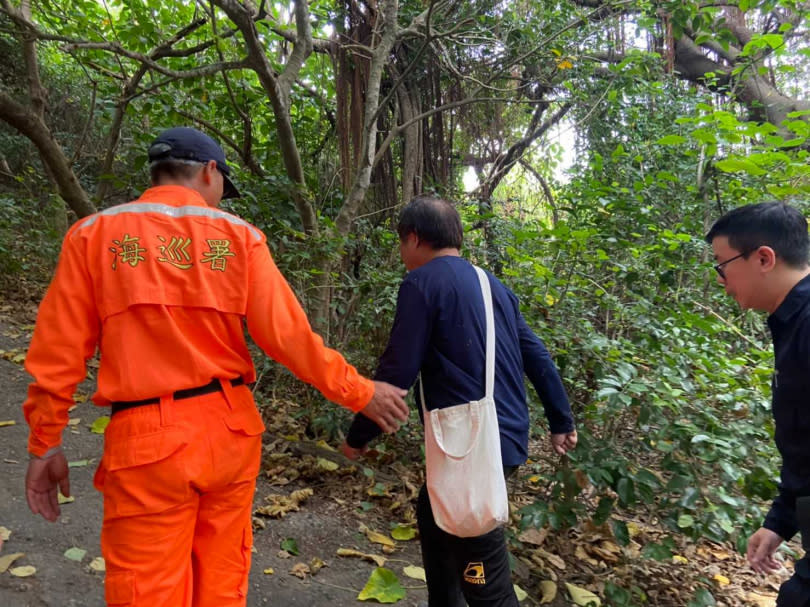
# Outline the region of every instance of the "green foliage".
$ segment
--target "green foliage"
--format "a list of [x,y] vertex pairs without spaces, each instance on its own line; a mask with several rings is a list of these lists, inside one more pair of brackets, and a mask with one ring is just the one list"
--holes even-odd
[[280,544],[280,548],[285,551],[295,556],[299,554],[299,550],[297,542],[294,538],[287,538],[282,540]]
[[40,207],[32,201],[18,200],[0,194],[0,284],[9,287],[21,277],[35,282],[44,280],[48,276],[57,258],[61,240],[60,230],[53,216],[62,213],[60,201],[52,199]]
[[[778,460],[773,444],[769,386],[772,363],[769,337],[761,317],[739,314],[715,285],[702,235],[715,217],[734,205],[762,200],[764,191],[783,197],[804,197],[809,184],[805,151],[777,136],[774,126],[742,122],[732,113],[692,102],[680,86],[646,88],[635,96],[618,97],[589,132],[590,161],[559,194],[557,204],[569,211],[566,219],[550,226],[545,219],[496,213],[493,219],[499,249],[485,253],[504,262],[504,280],[519,294],[528,323],[543,337],[564,375],[579,424],[580,445],[569,457],[570,467],[558,467],[546,475],[550,499],[527,506],[521,512],[523,526],[565,527],[590,517],[597,524],[609,521],[620,544],[630,540],[625,524],[612,518],[613,509],[648,512],[676,534],[716,541],[733,540],[740,548],[762,520],[762,506],[775,496]],[[671,537],[645,547],[644,557],[669,559],[674,548]],[[576,473],[584,473],[597,494],[586,500]],[[640,108],[652,103],[662,109],[656,117]],[[474,235],[472,257],[486,244]],[[695,184],[696,167],[704,166],[704,182]],[[700,594],[694,604],[706,604],[709,595]],[[541,474],[549,468],[541,462],[534,471]],[[542,419],[542,409],[534,402],[536,418]]]

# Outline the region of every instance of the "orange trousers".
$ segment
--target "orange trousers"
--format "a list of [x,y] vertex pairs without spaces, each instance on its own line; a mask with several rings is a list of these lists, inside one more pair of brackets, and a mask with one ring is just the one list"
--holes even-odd
[[105,430],[104,453],[93,482],[105,498],[101,545],[106,564],[105,597],[109,606],[186,607],[241,607],[245,606],[252,547],[251,506],[260,463],[263,423],[247,386],[232,387],[228,381],[222,381],[224,391],[176,401],[164,396],[159,404],[142,406],[118,412]]

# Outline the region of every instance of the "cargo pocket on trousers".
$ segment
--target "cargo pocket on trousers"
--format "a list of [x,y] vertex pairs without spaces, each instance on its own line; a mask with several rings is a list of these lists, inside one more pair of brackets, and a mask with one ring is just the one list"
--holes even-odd
[[134,600],[135,583],[134,572],[125,570],[112,572],[107,571],[105,579],[105,599],[108,606],[124,606],[131,605]]
[[131,468],[157,462],[166,459],[188,444],[188,430],[181,428],[168,428],[156,432],[126,437],[119,440],[107,437],[104,456],[106,472],[111,472],[124,468]]
[[245,597],[248,591],[249,574],[250,570],[252,553],[253,540],[252,523],[250,523],[245,529],[243,533],[242,545],[242,549],[244,572],[237,591],[240,598]]
[[231,431],[248,436],[254,436],[264,433],[265,427],[261,415],[255,405],[252,402],[241,404],[237,410],[230,411],[224,420],[226,425]]
[[105,497],[105,518],[109,515],[114,517],[149,514],[163,511],[187,500],[191,493],[184,458],[177,455],[190,443],[188,430],[174,427],[138,435],[106,437],[104,455],[99,467],[102,471],[96,479]]

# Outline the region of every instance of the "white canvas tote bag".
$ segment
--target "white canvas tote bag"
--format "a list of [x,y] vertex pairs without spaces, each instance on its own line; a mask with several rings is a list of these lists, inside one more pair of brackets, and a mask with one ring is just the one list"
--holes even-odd
[[486,316],[486,370],[485,395],[481,400],[429,411],[425,403],[423,386],[420,378],[420,392],[424,415],[427,488],[435,521],[442,530],[459,537],[477,537],[494,529],[508,520],[508,501],[501,456],[499,431],[494,396],[495,344],[495,327],[490,285],[486,275],[480,268],[476,267],[484,301]]

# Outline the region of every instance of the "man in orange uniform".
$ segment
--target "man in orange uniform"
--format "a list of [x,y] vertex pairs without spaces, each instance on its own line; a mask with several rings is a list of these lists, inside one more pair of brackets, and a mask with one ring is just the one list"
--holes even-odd
[[78,221],[66,235],[56,274],[41,305],[25,368],[34,377],[23,409],[30,428],[28,448],[32,456],[26,477],[26,494],[30,510],[53,522],[58,517],[57,486],[69,496],[68,467],[60,445],[76,386],[86,376],[86,362],[99,347],[101,355],[95,404],[112,406],[112,418],[105,434],[104,453],[93,482],[105,497],[101,545],[106,564],[105,594],[108,605],[163,607],[245,606],[252,543],[251,512],[264,426],[248,385],[256,376],[243,333],[244,319],[254,340],[266,353],[335,402],[370,417],[390,432],[408,417],[402,389],[366,379],[315,334],[293,292],[273,262],[263,232],[241,219],[216,208],[223,197],[237,197],[221,147],[201,131],[180,127],[162,132],[149,149],[153,187],[132,203],[116,206]]

